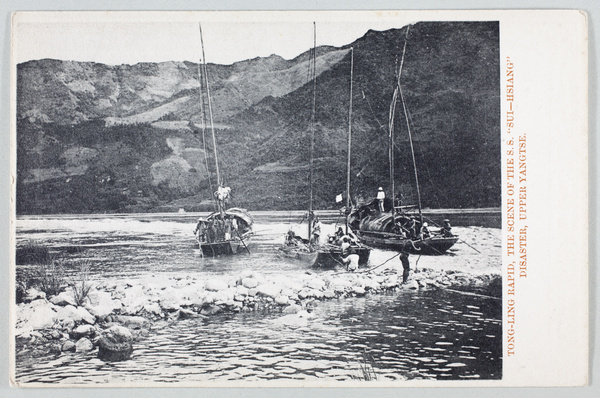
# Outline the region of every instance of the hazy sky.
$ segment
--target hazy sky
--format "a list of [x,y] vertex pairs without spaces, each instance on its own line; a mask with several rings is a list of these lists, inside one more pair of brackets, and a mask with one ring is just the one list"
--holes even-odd
[[121,12],[74,13],[70,12],[44,13],[20,13],[13,18],[13,58],[17,63],[34,59],[50,58],[83,61],[93,61],[111,64],[134,63],[148,61],[198,61],[200,56],[199,21],[202,26],[207,62],[226,64],[255,57],[277,54],[287,59],[292,58],[313,47],[313,20],[317,28],[317,45],[329,45],[340,46],[350,43],[363,35],[368,29],[383,30],[400,27],[419,20],[402,12],[379,12],[147,12],[143,13]]

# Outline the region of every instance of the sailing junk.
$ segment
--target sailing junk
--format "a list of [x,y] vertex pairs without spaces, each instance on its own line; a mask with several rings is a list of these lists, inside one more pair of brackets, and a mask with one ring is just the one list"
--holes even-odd
[[[343,265],[351,259],[350,255],[358,255],[358,266],[367,265],[371,249],[360,244],[350,229],[346,217],[346,231],[339,229],[334,236],[330,236],[327,242],[322,244],[319,241],[321,229],[318,217],[314,215],[312,199],[313,175],[314,131],[316,88],[316,76],[315,72],[316,58],[315,50],[313,49],[312,65],[313,99],[313,105],[310,128],[311,134],[310,161],[310,179],[308,219],[308,239],[300,238],[291,229],[286,236],[286,243],[279,249],[286,257],[295,258],[319,268],[334,268],[339,265]],[[348,147],[347,196],[347,204],[346,208],[350,208],[349,195],[350,173],[351,125],[352,93],[353,48],[351,51],[350,105],[349,110]],[[314,47],[316,48],[316,38]]]
[[365,244],[384,249],[388,249],[411,254],[432,255],[442,255],[455,244],[459,238],[450,232],[450,226],[447,220],[439,231],[429,231],[427,223],[421,221],[417,216],[403,211],[392,211],[392,203],[391,199],[384,199],[384,212],[379,211],[379,202],[375,200],[356,209],[350,216],[350,224],[356,230],[359,237]]
[[[247,243],[252,234],[252,218],[245,209],[237,208],[226,209],[226,205],[231,189],[223,186],[220,175],[212,110],[206,63],[201,27],[199,24],[199,30],[202,49],[202,65],[212,139],[215,168],[218,188],[213,195],[216,207],[216,211],[209,215],[206,219],[200,218],[195,230],[196,238],[203,256],[215,257],[221,255],[230,255],[246,251],[249,253]],[[205,119],[200,74],[200,65],[198,71],[200,83],[200,102],[202,117],[202,130],[204,143]]]
[[458,241],[458,237],[452,234],[449,220],[444,220],[444,226],[435,233],[429,231],[427,223],[423,221],[423,217],[421,207],[420,192],[411,131],[408,114],[400,82],[409,29],[410,25],[406,31],[406,35],[402,57],[398,72],[396,85],[390,107],[389,124],[390,183],[392,193],[395,194],[394,181],[394,142],[393,138],[395,109],[399,95],[402,103],[408,131],[418,199],[418,215],[409,214],[404,211],[404,207],[396,207],[393,200],[380,198],[373,201],[354,210],[350,215],[350,225],[356,230],[360,239],[368,245],[385,249],[390,249],[405,253],[429,255],[438,255],[443,254]]

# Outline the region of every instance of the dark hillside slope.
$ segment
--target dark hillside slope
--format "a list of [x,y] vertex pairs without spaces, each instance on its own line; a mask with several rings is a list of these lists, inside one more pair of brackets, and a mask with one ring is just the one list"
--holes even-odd
[[[208,170],[205,160],[199,113],[197,65],[187,62],[112,66],[68,61],[42,60],[19,64],[17,80],[17,210],[19,214],[153,211],[209,209],[214,174],[211,143],[207,142]],[[423,203],[426,207],[484,207],[500,205],[500,107],[499,26],[497,22],[426,22],[410,26],[401,77],[402,92],[410,117]],[[305,209],[308,201],[308,169],[313,86],[308,80],[309,51],[290,61],[274,55],[240,62],[232,65],[208,65],[216,121],[216,131],[221,172],[226,184],[233,188],[233,204],[251,209]],[[371,32],[345,47],[317,47],[317,60],[314,195],[316,208],[335,208],[334,196],[345,191],[351,46],[354,54],[352,146],[352,196],[365,201],[382,185],[390,196],[388,169],[388,114],[406,35],[406,28]],[[401,100],[396,107],[395,148],[396,189],[405,204],[415,203],[416,193],[407,129]]]
[[[401,80],[402,89],[410,115],[424,206],[437,207],[465,207],[498,206],[500,201],[500,120],[498,23],[453,23],[419,23],[410,28]],[[249,198],[259,195],[264,186],[269,186],[274,198],[284,196],[288,202],[300,205],[307,202],[308,170],[290,167],[308,163],[310,136],[308,129],[312,106],[312,86],[309,84],[277,101],[266,99],[238,116],[235,125],[242,131],[259,137],[248,151],[248,167],[234,185],[247,188],[240,196]],[[366,198],[374,194],[378,186],[389,187],[388,166],[388,113],[405,38],[405,29],[382,32],[371,31],[354,43],[353,151],[352,157],[353,195]],[[316,153],[317,163],[315,192],[318,207],[333,207],[333,197],[344,190],[350,69],[350,55],[318,77],[316,107]],[[405,119],[400,100],[396,112],[396,183],[406,203],[415,201],[414,178]],[[270,173],[256,167],[263,164],[271,164]],[[254,184],[242,184],[246,180],[253,180]]]

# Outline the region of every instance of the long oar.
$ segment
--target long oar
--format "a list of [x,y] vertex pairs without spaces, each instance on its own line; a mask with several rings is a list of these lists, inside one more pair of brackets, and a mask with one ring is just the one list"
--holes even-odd
[[236,228],[236,233],[243,245],[248,253],[249,254],[251,254],[248,248],[243,239],[239,233],[239,232]]
[[481,252],[463,240],[461,239],[459,239],[459,242],[461,242],[465,244],[474,250],[481,254]]

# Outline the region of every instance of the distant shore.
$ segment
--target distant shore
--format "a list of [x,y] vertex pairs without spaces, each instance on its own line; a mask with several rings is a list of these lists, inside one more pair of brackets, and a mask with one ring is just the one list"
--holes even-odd
[[[440,222],[445,218],[449,218],[453,226],[477,226],[493,228],[501,228],[501,210],[498,206],[491,208],[449,209],[423,209],[423,217],[430,218],[435,222]],[[122,213],[57,214],[17,214],[17,219],[59,218],[63,219],[76,218],[88,218],[93,219],[114,217],[115,218],[133,217],[138,218],[171,218],[183,221],[187,219],[192,223],[197,217],[209,215],[211,212],[179,212],[175,210],[171,212]],[[283,219],[295,221],[300,221],[304,216],[307,210],[289,210],[255,211],[249,210],[256,222],[271,222]],[[323,222],[335,222],[340,216],[339,210],[314,210]]]

